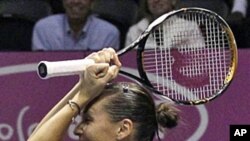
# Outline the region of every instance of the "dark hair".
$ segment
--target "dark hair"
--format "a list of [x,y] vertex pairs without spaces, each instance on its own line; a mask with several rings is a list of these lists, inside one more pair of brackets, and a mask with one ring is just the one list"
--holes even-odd
[[142,141],[152,141],[156,133],[158,133],[158,125],[165,128],[172,128],[177,125],[177,121],[179,117],[177,113],[177,109],[170,105],[165,103],[162,103],[155,107],[154,101],[150,94],[148,90],[137,84],[128,82],[122,82],[116,83],[108,84],[103,92],[104,93],[112,93],[113,95],[109,97],[108,102],[104,103],[104,108],[110,116],[112,121],[117,122],[122,120],[125,118],[131,119],[135,123],[136,133],[136,139]]
[[[138,17],[138,19],[140,19],[144,17],[146,17],[151,18],[152,14],[149,9],[148,5],[148,1],[146,0],[140,0],[138,14],[139,12]],[[172,7],[173,9],[177,8],[179,4],[179,0],[172,0]]]

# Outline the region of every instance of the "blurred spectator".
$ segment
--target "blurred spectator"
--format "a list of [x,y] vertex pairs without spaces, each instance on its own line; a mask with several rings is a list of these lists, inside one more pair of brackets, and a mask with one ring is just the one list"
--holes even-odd
[[237,45],[240,48],[250,48],[250,41],[248,41],[250,36],[249,36],[250,34],[247,32],[250,32],[249,23],[249,12],[248,14],[249,8],[249,2],[246,0],[231,0],[229,3],[230,8],[230,12],[226,20],[230,26],[231,27],[236,39]]
[[65,14],[57,14],[43,19],[38,22],[37,23],[34,28],[32,42],[32,50],[42,50],[46,51],[51,50],[99,50],[105,47],[112,47],[115,49],[119,49],[119,32],[117,28],[113,25],[103,20],[98,18],[93,14],[91,12],[91,8],[94,0],[63,0],[63,5],[65,9]]
[[134,41],[147,27],[152,21],[162,15],[175,9],[177,4],[178,0],[142,0],[144,1],[140,1],[140,5],[144,10],[145,11],[144,16],[142,19],[135,24],[129,28],[126,38],[125,46],[126,45],[128,45]]
[[[194,22],[192,22],[176,16],[173,16],[168,20],[173,22],[171,22],[164,24],[161,28],[157,28],[154,30],[154,34],[151,34],[147,39],[146,45],[145,47],[146,49],[159,47],[160,48],[171,48],[184,46],[187,47],[194,47],[201,48],[205,46],[205,42],[200,28],[199,25]],[[146,16],[136,24],[131,27],[127,35],[126,45],[129,45],[139,37],[141,33],[145,31],[145,30],[151,22],[162,15],[171,11],[175,9],[178,2],[177,0],[146,0],[144,4],[146,13]],[[179,24],[184,26],[183,28],[179,28]]]
[[231,1],[233,2],[231,10],[232,15],[233,14],[237,14],[235,13],[239,14],[239,17],[237,18],[246,18],[247,14],[248,2],[247,0],[235,0]]

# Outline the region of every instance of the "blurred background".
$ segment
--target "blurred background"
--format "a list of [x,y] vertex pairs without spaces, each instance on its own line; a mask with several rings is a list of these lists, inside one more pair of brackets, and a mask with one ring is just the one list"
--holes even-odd
[[[39,20],[48,16],[57,14],[64,13],[63,3],[62,0],[0,0],[0,51],[31,51],[31,45],[32,31],[35,24]],[[249,13],[250,9],[248,0],[211,0],[207,1],[197,0],[177,0],[177,5],[175,9],[186,7],[196,7],[205,8],[213,11],[217,13],[227,21],[233,31],[239,48],[249,48],[250,46],[249,34],[250,28],[249,24],[250,22]],[[143,18],[147,14],[147,10],[145,4],[145,0],[94,0],[94,3],[92,7],[92,12],[95,13],[99,17],[109,22],[114,25],[119,29],[120,33],[120,48],[123,48],[125,43],[127,33],[129,28]]]
[[[36,71],[38,62],[42,60],[52,61],[74,59],[79,59],[87,56],[90,52],[85,51],[49,52],[35,52],[31,50],[32,32],[35,24],[40,20],[52,15],[64,13],[62,0],[0,0],[0,99],[0,141],[25,141],[45,113],[66,93],[71,89],[78,79],[76,76],[59,77],[46,80],[41,80],[37,75]],[[178,106],[181,110],[181,122],[178,127],[161,135],[163,141],[224,141],[228,141],[230,136],[229,133],[230,125],[240,124],[250,124],[249,102],[250,98],[249,92],[250,90],[250,61],[248,60],[250,56],[250,31],[250,13],[249,0],[179,0],[176,9],[184,7],[199,7],[209,9],[217,13],[227,21],[234,33],[238,47],[238,56],[239,58],[237,71],[234,80],[230,86],[221,97],[205,105],[193,106]],[[130,27],[135,24],[147,15],[145,4],[145,0],[94,0],[94,4],[92,10],[97,16],[115,25],[120,32],[120,48],[124,47],[127,33]],[[136,73],[137,68],[136,63],[136,52],[132,51],[121,58],[124,68],[131,72]],[[74,141],[78,139],[73,134],[74,125],[71,126],[66,136],[66,141]],[[116,81],[130,81],[120,75]]]

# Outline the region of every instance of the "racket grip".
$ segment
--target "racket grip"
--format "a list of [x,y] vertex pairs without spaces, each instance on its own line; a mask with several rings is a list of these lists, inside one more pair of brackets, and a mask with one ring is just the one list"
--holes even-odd
[[95,63],[95,61],[91,59],[80,59],[76,60],[72,60],[58,61],[51,62],[53,61],[42,61],[38,63],[38,67],[37,72],[40,78],[43,79],[47,79],[52,77],[63,76],[76,75],[81,73],[85,70],[88,65],[91,65]]

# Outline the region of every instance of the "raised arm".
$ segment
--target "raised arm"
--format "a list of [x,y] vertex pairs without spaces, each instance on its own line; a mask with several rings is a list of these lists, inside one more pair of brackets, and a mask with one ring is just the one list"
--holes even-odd
[[[68,128],[71,123],[73,117],[77,116],[80,112],[78,106],[82,109],[87,103],[100,94],[107,82],[113,80],[117,75],[121,66],[120,62],[114,50],[109,48],[110,49],[104,49],[96,53],[93,53],[88,56],[88,58],[95,60],[96,64],[87,67],[84,73],[80,77],[79,81],[66,96],[59,101],[42,120],[27,141],[59,141],[63,139],[64,135]],[[110,66],[110,63],[115,64]],[[69,104],[69,100],[71,101]]]
[[71,99],[79,92],[80,82],[78,82],[63,98],[50,110],[40,122],[30,136],[30,138],[34,135],[41,126],[42,125],[52,117],[67,104],[67,102]]

